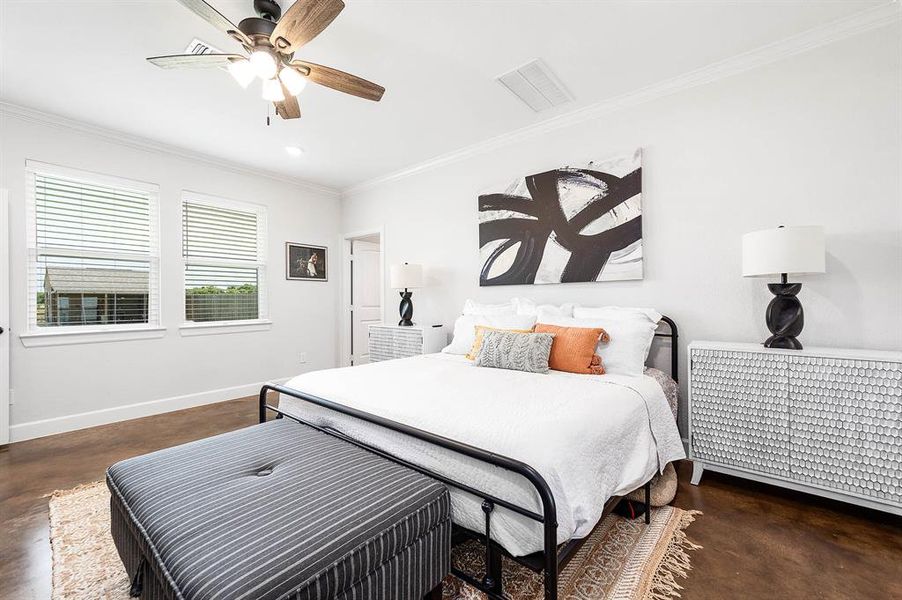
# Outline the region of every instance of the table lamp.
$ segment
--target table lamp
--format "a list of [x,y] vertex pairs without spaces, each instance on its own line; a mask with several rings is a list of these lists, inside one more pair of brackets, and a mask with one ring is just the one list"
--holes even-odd
[[405,262],[403,265],[392,265],[390,271],[390,285],[393,289],[404,290],[399,292],[401,299],[399,310],[400,317],[399,326],[413,326],[412,320],[413,312],[412,294],[409,290],[423,287],[422,265],[416,264],[410,264]]
[[788,283],[788,274],[825,273],[825,248],[823,228],[818,226],[781,227],[747,233],[742,237],[743,277],[755,277],[781,274],[781,283],[768,283],[768,288],[775,296],[768,305],[766,312],[766,323],[772,335],[764,342],[764,347],[801,350],[802,346],[796,337],[801,333],[804,323],[804,313],[797,295],[801,289],[801,283]]

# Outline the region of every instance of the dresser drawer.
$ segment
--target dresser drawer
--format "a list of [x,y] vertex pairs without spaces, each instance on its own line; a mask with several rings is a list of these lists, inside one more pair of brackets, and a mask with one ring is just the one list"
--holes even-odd
[[369,332],[369,351],[370,361],[375,362],[408,357],[422,354],[424,350],[423,337],[423,331],[419,328],[371,326]]
[[788,363],[785,357],[758,353],[710,349],[691,349],[691,412],[690,417],[692,457],[705,462],[738,467],[757,472],[784,477],[790,474],[790,437],[788,396]]
[[899,477],[902,472],[902,365],[894,362],[799,356],[789,358],[790,380],[790,466],[793,480],[819,485],[879,500],[902,504],[902,484]]
[[394,358],[394,335],[393,331],[389,329],[377,328],[371,327],[369,333],[369,358],[371,362],[377,362]]

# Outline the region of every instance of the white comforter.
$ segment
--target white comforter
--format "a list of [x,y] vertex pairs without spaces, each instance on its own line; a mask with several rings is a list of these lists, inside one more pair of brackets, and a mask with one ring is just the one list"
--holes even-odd
[[[650,377],[580,375],[554,372],[545,375],[475,367],[461,356],[434,354],[353,367],[310,372],[288,381],[289,387],[531,464],[545,479],[553,491],[558,513],[558,542],[588,535],[599,519],[606,499],[634,490],[671,461],[685,457],[680,437],[661,386]],[[283,395],[279,406],[287,412],[333,428],[421,466],[541,513],[541,503],[531,483],[517,475],[395,432]],[[515,556],[542,550],[541,525],[509,510],[497,509],[492,520],[493,538]],[[481,500],[452,488],[453,521],[476,532],[484,529]]]

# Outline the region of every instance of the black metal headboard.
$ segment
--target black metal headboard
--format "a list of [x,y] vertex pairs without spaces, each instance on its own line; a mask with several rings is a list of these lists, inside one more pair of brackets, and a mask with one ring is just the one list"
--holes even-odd
[[678,343],[678,328],[674,321],[669,316],[662,316],[660,321],[667,324],[669,328],[669,333],[657,332],[654,335],[658,337],[670,338],[671,342],[671,376],[674,381],[679,382],[678,359],[679,346]]

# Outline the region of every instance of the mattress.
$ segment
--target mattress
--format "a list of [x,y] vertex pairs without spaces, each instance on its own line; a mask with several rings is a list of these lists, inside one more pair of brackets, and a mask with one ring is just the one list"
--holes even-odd
[[[585,375],[555,372],[540,374],[476,367],[462,356],[432,354],[366,365],[305,373],[289,381],[285,386],[525,462],[541,473],[553,492],[558,512],[558,542],[587,536],[595,526],[608,498],[635,490],[671,461],[686,457],[673,414],[660,384],[651,376]],[[279,405],[285,412],[337,430],[420,466],[540,513],[542,504],[533,486],[517,474],[360,420],[283,395]],[[492,537],[515,557],[542,550],[541,524],[500,507],[492,518]],[[454,522],[474,531],[484,530],[481,500],[452,487],[451,494]]]

